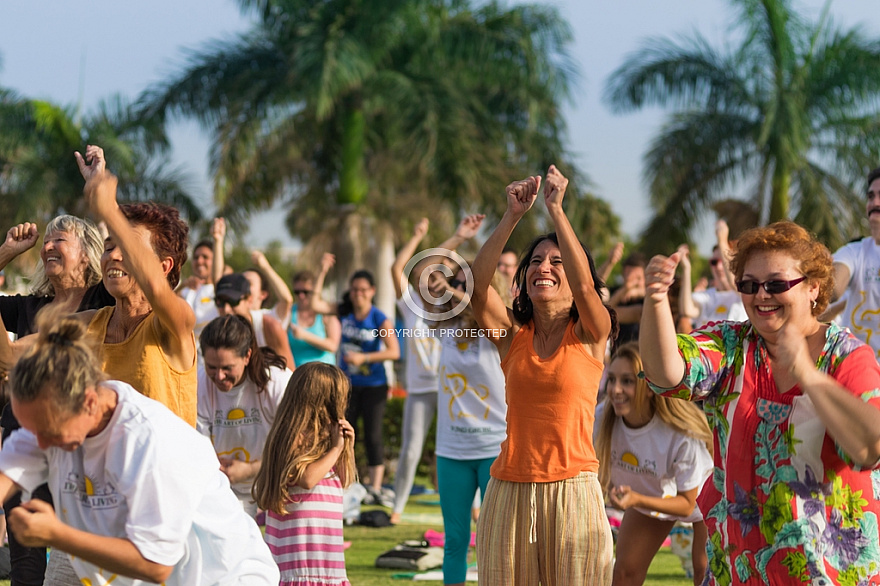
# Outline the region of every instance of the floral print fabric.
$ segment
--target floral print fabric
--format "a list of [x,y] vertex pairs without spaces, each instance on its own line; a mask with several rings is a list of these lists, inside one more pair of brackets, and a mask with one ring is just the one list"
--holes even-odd
[[[687,368],[681,384],[672,389],[650,386],[658,394],[702,402],[714,434],[714,472],[702,489],[698,503],[709,529],[707,583],[725,586],[736,584],[836,584],[850,586],[880,584],[880,535],[877,530],[880,507],[880,473],[855,466],[827,433],[809,397],[798,386],[780,393],[773,379],[766,347],[748,322],[716,322],[688,335],[678,335],[678,347]],[[873,408],[880,408],[880,370],[871,349],[844,330],[831,324],[817,366]]]

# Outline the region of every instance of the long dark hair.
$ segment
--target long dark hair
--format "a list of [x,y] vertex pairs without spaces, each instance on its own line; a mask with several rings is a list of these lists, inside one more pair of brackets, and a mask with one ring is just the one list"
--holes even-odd
[[200,336],[200,346],[203,353],[208,348],[218,349],[223,348],[231,350],[241,357],[245,357],[250,350],[251,356],[244,373],[256,384],[258,393],[265,390],[270,379],[270,367],[274,366],[281,369],[286,367],[286,361],[269,347],[258,347],[252,324],[244,317],[237,315],[226,315],[214,319],[204,328]]
[[[533,319],[533,306],[527,292],[526,273],[535,250],[543,241],[550,240],[559,247],[558,235],[554,232],[536,238],[529,246],[521,259],[514,277],[514,282],[518,290],[518,295],[513,299],[512,309],[514,317],[520,324],[527,324]],[[578,241],[588,261],[590,271],[596,292],[601,297],[605,285],[598,273],[594,259],[587,248],[582,242]],[[609,336],[612,340],[616,339],[619,328],[616,312],[606,304],[604,304],[611,318],[611,332]],[[579,317],[576,305],[573,301],[570,310],[570,319],[577,321]]]
[[[351,314],[355,311],[351,300],[349,291],[346,291],[343,295],[341,300],[337,308],[337,316],[342,317]],[[363,279],[367,281],[371,287],[375,287],[375,280],[373,276],[369,271],[361,269],[354,273],[349,280],[349,287],[355,279]]]

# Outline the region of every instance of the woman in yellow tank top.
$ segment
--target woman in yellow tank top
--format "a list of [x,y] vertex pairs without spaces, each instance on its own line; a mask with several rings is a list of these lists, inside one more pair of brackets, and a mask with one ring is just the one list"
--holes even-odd
[[117,179],[107,171],[102,148],[89,145],[84,156],[76,154],[81,173],[86,180],[85,197],[97,220],[105,222],[109,231],[101,261],[105,287],[116,300],[116,306],[81,314],[89,323],[88,334],[102,343],[104,371],[112,378],[128,383],[146,396],[162,403],[194,427],[197,411],[196,351],[194,333],[195,317],[192,309],[186,301],[174,293],[182,264],[186,261],[188,228],[174,208],[154,203],[118,204],[116,197]]
[[599,293],[603,285],[588,251],[579,241],[561,206],[568,180],[552,165],[544,181],[543,197],[556,232],[536,239],[521,260],[514,280],[518,292],[512,308],[507,308],[489,284],[503,249],[515,226],[537,199],[542,177],[537,176],[514,182],[507,187],[507,211],[473,262],[474,288],[471,301],[478,321],[498,348],[506,382],[507,434],[492,470],[477,529],[477,553],[480,584],[535,585],[610,585],[612,573],[612,540],[597,475],[598,463],[591,439],[598,388],[606,345],[617,326],[613,311],[603,304]]

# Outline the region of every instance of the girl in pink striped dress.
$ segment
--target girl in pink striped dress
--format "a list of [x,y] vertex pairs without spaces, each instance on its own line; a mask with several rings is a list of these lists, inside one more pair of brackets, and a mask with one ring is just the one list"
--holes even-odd
[[298,367],[291,378],[280,404],[263,451],[263,464],[254,482],[252,494],[259,506],[267,511],[266,540],[281,572],[280,586],[350,586],[345,569],[343,538],[343,491],[356,477],[353,451],[354,429],[344,416],[350,393],[349,378],[335,366],[314,361]]

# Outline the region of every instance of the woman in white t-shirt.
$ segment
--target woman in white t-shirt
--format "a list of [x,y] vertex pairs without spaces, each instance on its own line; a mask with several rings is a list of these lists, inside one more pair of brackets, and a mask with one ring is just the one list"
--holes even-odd
[[198,375],[198,431],[211,439],[222,471],[228,478],[232,488],[245,510],[254,518],[257,513],[257,507],[251,496],[251,486],[261,464],[261,455],[270,428],[292,372],[286,368],[284,360],[268,347],[259,348],[251,325],[246,318],[236,315],[227,315],[215,319],[205,327],[200,337],[200,344],[204,359],[204,366]]
[[695,584],[701,584],[707,567],[706,542],[707,532],[702,515],[695,504],[697,494],[712,470],[711,446],[712,436],[703,412],[695,404],[659,396],[650,391],[644,379],[638,376],[643,367],[637,343],[628,343],[618,348],[607,368],[606,402],[597,439],[597,453],[600,463],[599,479],[612,505],[625,511],[618,535],[613,584],[642,584],[654,556],[677,521],[693,523],[694,533],[692,548]]
[[23,428],[15,431],[0,451],[0,497],[4,500],[18,490],[29,491],[47,481],[58,513],[43,501],[33,499],[11,513],[8,526],[29,547],[49,547],[68,553],[77,576],[85,584],[139,585],[157,582],[169,586],[236,584],[278,585],[279,572],[256,524],[244,513],[218,468],[211,444],[165,406],[142,395],[126,383],[106,380],[92,345],[85,338],[85,327],[72,318],[61,318],[57,312],[38,317],[38,340],[17,363],[11,374],[11,404]]
[[438,341],[432,334],[424,320],[426,312],[423,301],[408,279],[405,269],[407,264],[415,254],[418,245],[427,233],[429,225],[428,218],[422,218],[416,225],[412,236],[399,250],[391,267],[391,274],[397,299],[396,304],[406,332],[401,344],[405,352],[405,382],[406,396],[401,427],[401,444],[394,488],[395,495],[390,522],[394,525],[400,522],[413,486],[418,465],[421,460],[425,441],[435,416],[437,407],[437,368],[440,349]]
[[[440,345],[436,446],[438,486],[445,531],[443,571],[445,585],[462,584],[466,581],[466,565],[471,533],[471,510],[477,489],[484,496],[489,480],[491,466],[500,452],[502,442],[506,436],[505,380],[497,347],[479,329],[466,294],[467,275],[460,268],[450,281],[433,279],[431,290],[436,299],[448,294],[452,296],[449,302],[434,308],[440,313],[455,312],[454,308],[464,301],[463,310],[456,316],[435,324]],[[509,292],[509,283],[497,271],[491,285],[503,299]]]

